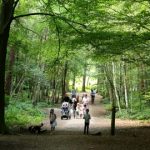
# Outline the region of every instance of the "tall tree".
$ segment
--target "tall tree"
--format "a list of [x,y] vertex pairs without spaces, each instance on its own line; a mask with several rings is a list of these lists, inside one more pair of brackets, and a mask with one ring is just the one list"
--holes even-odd
[[5,110],[4,111],[5,105],[5,96],[4,92],[5,78],[5,65],[7,49],[7,45],[9,36],[10,26],[12,21],[14,10],[19,0],[13,1],[15,0],[3,0],[0,4],[0,19],[1,17],[0,26],[0,99],[1,97],[0,106],[0,132],[5,132],[5,120],[4,116]]

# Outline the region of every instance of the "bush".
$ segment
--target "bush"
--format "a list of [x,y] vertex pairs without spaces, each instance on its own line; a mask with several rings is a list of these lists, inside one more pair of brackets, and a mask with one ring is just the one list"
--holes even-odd
[[116,118],[126,119],[139,120],[150,120],[150,116],[149,113],[150,115],[150,110],[148,109],[142,110],[144,111],[138,111],[138,110],[131,112],[127,112],[125,109],[120,112],[117,112],[116,114]]
[[28,124],[38,124],[42,122],[42,121],[45,117],[44,112],[43,113],[40,109],[40,107],[34,107],[34,109],[31,102],[11,102],[7,108],[6,109],[6,123],[8,126],[12,126],[16,125],[20,126],[24,126]]

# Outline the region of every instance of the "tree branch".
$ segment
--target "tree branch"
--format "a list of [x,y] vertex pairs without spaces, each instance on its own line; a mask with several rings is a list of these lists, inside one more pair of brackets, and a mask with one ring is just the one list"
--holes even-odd
[[59,59],[60,52],[61,48],[61,44],[60,33],[59,28],[55,19],[55,17],[53,20],[56,26],[56,30],[58,38],[58,51],[56,61]]
[[76,24],[77,24],[85,28],[86,28],[86,25],[83,24],[72,20],[70,19],[64,18],[66,17],[61,16],[58,14],[49,13],[35,12],[37,13],[32,13],[24,14],[12,17],[14,18],[12,19],[18,19],[18,18],[30,16],[37,15],[49,16],[57,18],[61,20],[70,22]]
[[37,15],[41,15],[48,16],[55,17],[55,15],[50,13],[46,13],[38,12],[36,13],[32,13],[24,14],[12,17],[14,18],[12,19],[16,19],[24,17],[32,16]]
[[20,0],[16,0],[14,3],[14,7],[13,5],[14,11],[16,7],[19,1]]

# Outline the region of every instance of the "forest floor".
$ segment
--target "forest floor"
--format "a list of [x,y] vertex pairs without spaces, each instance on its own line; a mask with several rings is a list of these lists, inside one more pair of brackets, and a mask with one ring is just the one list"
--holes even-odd
[[[39,135],[35,135],[28,133],[21,133],[10,135],[0,135],[0,150],[58,150],[150,150],[150,124],[138,121],[124,120],[116,119],[116,127],[115,136],[111,136],[110,134],[111,120],[105,116],[106,112],[102,105],[101,101],[101,97],[97,95],[96,98],[95,104],[89,106],[91,116],[90,129],[90,135],[84,135],[83,133],[84,119],[73,118],[73,117],[69,120],[64,120],[66,119],[61,120],[60,117],[61,115],[59,107],[55,108],[55,112],[57,115],[57,125],[56,130],[52,133],[50,132],[50,128],[48,116],[50,108],[46,108],[45,111],[47,115],[47,119],[44,122],[44,129],[47,129],[47,132]],[[101,132],[101,135],[96,135],[97,132]]]

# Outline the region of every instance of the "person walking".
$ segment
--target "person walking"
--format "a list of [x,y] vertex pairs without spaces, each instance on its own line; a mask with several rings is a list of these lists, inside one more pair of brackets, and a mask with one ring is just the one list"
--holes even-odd
[[76,113],[77,101],[78,100],[74,97],[73,99],[72,97],[72,103],[73,115],[75,119]]
[[96,91],[93,89],[91,89],[91,103],[94,104],[95,97]]
[[50,121],[51,131],[54,131],[57,124],[56,119],[57,117],[55,113],[54,114],[54,109],[51,109],[50,112],[49,119]]
[[76,89],[74,87],[71,92],[71,98],[76,98]]
[[84,123],[84,134],[87,134],[88,136],[89,132],[89,128],[90,122],[91,117],[89,113],[89,109],[86,109],[86,113],[84,115],[83,119],[85,120]]

